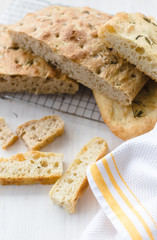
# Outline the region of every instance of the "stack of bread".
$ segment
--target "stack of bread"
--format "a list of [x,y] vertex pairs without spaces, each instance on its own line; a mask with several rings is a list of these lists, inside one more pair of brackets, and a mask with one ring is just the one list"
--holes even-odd
[[117,14],[113,17],[105,13],[86,7],[79,8],[58,6],[52,6],[26,15],[22,20],[15,24],[10,26],[1,26],[1,69],[0,91],[26,91],[36,93],[67,93],[74,94],[78,89],[78,82],[93,90],[94,96],[104,121],[116,135],[125,140],[136,136],[151,130],[154,126],[157,120],[157,55],[156,36],[157,24],[155,20],[138,13],[133,14],[121,13]]
[[[18,23],[8,26],[0,25],[0,92],[29,92],[37,94],[44,93],[44,94],[63,93],[73,94],[79,89],[79,82],[92,90],[98,106],[104,121],[116,135],[125,140],[136,136],[151,130],[157,121],[157,22],[153,19],[138,13],[133,14],[119,13],[112,17],[109,15],[87,7],[79,8],[52,6],[27,15]],[[108,148],[106,141],[98,137],[94,138],[82,148],[66,172],[62,175],[63,171],[62,154],[40,152],[39,149],[53,141],[55,137],[62,135],[64,131],[64,122],[57,116],[48,116],[38,120],[34,120],[24,123],[17,128],[16,132],[24,141],[29,148],[30,152],[17,154],[9,159],[0,158],[0,184],[30,184],[34,183],[51,184],[56,182],[50,192],[50,197],[54,203],[65,208],[67,212],[74,213],[78,198],[82,195],[88,184],[86,174],[86,170],[89,165],[107,154]],[[18,138],[9,128],[3,118],[0,118],[0,143],[4,149],[15,142]]]

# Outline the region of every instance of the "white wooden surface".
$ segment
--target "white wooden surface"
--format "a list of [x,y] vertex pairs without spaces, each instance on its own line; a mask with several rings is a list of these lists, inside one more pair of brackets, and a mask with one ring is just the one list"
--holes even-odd
[[[99,206],[89,188],[88,189],[79,201],[76,215],[69,215],[64,212],[64,210],[53,205],[48,195],[51,186],[34,185],[36,186],[0,186],[0,240],[39,240],[44,239],[63,240],[78,240],[86,226],[99,209]],[[64,170],[66,170],[68,165],[73,159],[83,145],[93,137],[98,136],[105,138],[108,143],[110,151],[117,146],[123,141],[113,135],[106,125],[99,123],[64,114],[58,113],[63,119],[65,123],[65,134],[61,137],[57,138],[53,143],[41,150],[43,151],[62,152],[64,155]],[[9,100],[4,100],[0,99],[0,117],[4,117],[12,130],[15,130],[18,125],[28,120],[41,118],[42,117],[56,112],[52,112],[52,110],[36,106]],[[147,1],[141,0],[136,1],[130,0],[115,0],[105,1],[85,0],[87,1],[80,0],[79,5],[86,5],[100,9],[110,13],[114,13],[118,11],[142,11],[150,15],[156,15],[157,4],[156,0]],[[22,152],[27,150],[23,142],[20,140],[6,151],[0,150],[0,156],[10,156],[18,152]],[[4,10],[8,5],[11,0],[0,0],[0,13],[2,14]],[[76,1],[69,0],[68,6],[70,2],[74,5],[78,5]],[[59,2],[66,5],[67,1],[63,1],[63,0]]]

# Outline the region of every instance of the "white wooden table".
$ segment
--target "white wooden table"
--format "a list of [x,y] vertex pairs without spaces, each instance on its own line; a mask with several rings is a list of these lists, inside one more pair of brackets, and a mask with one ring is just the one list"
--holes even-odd
[[[64,210],[53,205],[48,195],[51,186],[33,185],[35,186],[0,186],[0,240],[39,240],[44,239],[63,240],[78,240],[86,226],[92,218],[97,213],[99,206],[89,188],[78,202],[77,213],[73,215],[68,215]],[[64,155],[64,170],[66,170],[69,163],[70,164],[82,146],[92,138],[96,136],[102,137],[107,140],[110,151],[123,142],[113,135],[105,124],[83,119],[69,115],[55,112],[49,109],[21,102],[17,102],[13,100],[6,100],[0,99],[0,117],[4,117],[11,128],[15,130],[18,125],[28,120],[41,118],[42,117],[53,113],[58,114],[65,121],[65,134],[61,137],[57,138],[53,143],[41,150],[43,151],[62,152]],[[157,4],[156,0],[151,0],[147,1],[141,0],[136,1],[130,0],[112,0],[108,1],[80,0],[78,4],[82,5],[86,5],[100,9],[110,13],[114,13],[118,11],[141,11],[155,16],[157,8]],[[6,151],[0,150],[0,156],[10,156],[18,152],[22,152],[27,150],[23,142],[20,140]],[[8,5],[11,0],[0,0],[0,13],[2,14],[4,10]],[[58,3],[66,4],[68,1],[61,1]],[[74,5],[79,5],[70,0],[68,6],[70,2]]]

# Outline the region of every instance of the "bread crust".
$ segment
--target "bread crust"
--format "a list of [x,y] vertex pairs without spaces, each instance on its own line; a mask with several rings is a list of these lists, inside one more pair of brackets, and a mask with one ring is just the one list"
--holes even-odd
[[105,43],[108,47],[113,47],[118,53],[121,57],[125,58],[129,62],[135,65],[139,70],[143,72],[151,78],[157,81],[157,25],[157,21],[152,17],[148,17],[143,14],[139,13],[129,13],[121,12],[114,15],[112,19],[108,21],[105,25],[101,27],[98,34],[100,38],[102,38]]
[[8,27],[4,25],[0,25],[0,53],[1,57],[0,66],[0,92],[29,92],[37,94],[65,93],[74,94],[78,89],[78,84],[67,76],[63,74],[58,70],[54,67],[49,65],[45,60],[32,54],[32,53],[19,48],[12,41],[8,33]]
[[[44,117],[39,120],[31,120],[24,123],[17,127],[16,131],[17,135],[21,137],[25,142],[29,149],[34,150],[38,150],[43,147],[46,146],[53,141],[56,137],[61,136],[64,132],[64,123],[59,116],[55,115],[51,115],[53,116],[48,116]],[[51,125],[51,128],[49,126],[48,130],[46,127],[47,127],[48,120]],[[39,125],[42,124],[42,126]],[[50,129],[52,128],[53,126],[53,129]],[[33,142],[32,140],[33,137]]]
[[[129,64],[123,59],[119,57],[117,53],[112,49],[107,49],[100,38],[98,38],[98,29],[112,17],[97,10],[92,9],[88,7],[79,8],[75,8],[56,6],[50,6],[50,7],[40,10],[34,13],[28,14],[18,23],[12,26],[9,31],[14,41],[16,42],[22,47],[26,49],[31,49],[37,55],[39,55],[56,65],[63,72],[90,88],[94,89],[103,94],[107,94],[111,98],[116,99],[126,105],[130,104],[134,98],[146,82],[149,79],[136,69],[133,65]],[[32,31],[35,27],[36,31]]]
[[145,133],[153,129],[157,121],[157,83],[150,80],[145,86],[139,93],[134,100],[131,106],[125,106],[120,104],[113,100],[94,91],[93,92],[96,101],[102,117],[104,121],[115,135],[124,140],[127,140]]
[[6,149],[8,147],[12,145],[18,140],[18,136],[17,136],[11,131],[6,122],[4,118],[0,118],[0,144],[2,145],[2,149]]
[[[51,169],[51,173],[50,174],[46,173],[43,174],[43,177],[40,172],[36,171],[37,172],[33,172],[34,170],[35,169],[31,168],[30,163],[32,161],[36,162],[40,159],[41,160],[37,163],[40,165],[40,161],[44,160],[47,158],[46,160],[48,161],[52,160],[53,157],[58,157],[59,161],[62,163],[63,154],[41,152],[37,151],[30,151],[32,152],[23,153],[19,153],[9,158],[0,158],[0,184],[5,185],[16,185],[37,184],[52,184],[54,183],[61,177],[63,169],[62,168],[57,171],[59,172],[53,172],[53,165],[51,162],[51,166],[47,169]],[[3,176],[3,168],[5,168],[5,164],[9,165],[10,163],[10,168],[8,173]],[[26,169],[31,171],[30,172],[25,174],[21,173],[21,168],[28,168]],[[41,169],[43,167],[37,165],[36,167]],[[19,162],[23,163],[23,165],[18,166]],[[14,172],[14,168],[16,169],[16,173]]]
[[[100,144],[101,144],[101,149],[98,153],[97,151],[97,156],[91,161],[94,162],[98,160],[106,155],[108,151],[108,147],[106,141],[105,141],[101,138],[97,137],[95,138],[94,138],[83,147],[77,155],[73,162],[71,164],[66,172],[55,184],[52,188],[49,194],[52,200],[55,204],[63,207],[69,213],[75,213],[76,209],[76,205],[79,198],[81,197],[88,186],[88,183],[86,174],[84,174],[84,172],[87,168],[89,164],[89,163],[82,167],[83,176],[80,181],[75,188],[75,193],[71,192],[71,196],[72,195],[67,201],[65,194],[65,198],[63,200],[59,200],[55,194],[56,193],[55,191],[59,189],[60,191],[63,187],[64,189],[64,180],[67,180],[72,177],[71,173],[75,173],[79,172],[76,167],[75,172],[74,172],[74,168],[77,166],[79,166],[77,162],[78,161],[81,159],[83,162],[83,158],[82,160],[81,157],[87,150],[89,148],[92,150],[91,148],[94,147],[94,143],[97,142]],[[76,177],[73,177],[73,181],[74,183],[76,179],[77,181],[77,174]],[[60,186],[60,188],[57,187]]]

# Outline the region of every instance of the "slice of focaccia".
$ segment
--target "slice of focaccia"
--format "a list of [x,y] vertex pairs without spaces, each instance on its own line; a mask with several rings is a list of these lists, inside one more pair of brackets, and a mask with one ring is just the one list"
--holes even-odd
[[150,80],[143,88],[136,97],[133,102],[131,106],[125,106],[120,104],[113,100],[94,91],[94,96],[101,114],[104,121],[109,127],[113,133],[124,140],[128,140],[129,139],[145,133],[151,130],[155,125],[157,121],[157,83]]
[[54,67],[50,66],[45,60],[41,58],[36,56],[29,52],[21,49],[14,44],[13,44],[11,39],[7,31],[8,31],[7,26],[3,25],[0,25],[0,92],[28,92],[38,94],[66,93],[73,94],[78,90],[78,84],[74,81],[63,74]]
[[62,135],[64,131],[64,123],[59,116],[53,115],[51,116],[47,116],[38,120],[32,120],[24,123],[17,127],[16,131],[18,135],[19,136],[24,140],[29,149],[34,150],[38,150],[43,147],[47,145],[53,141],[56,137]]
[[0,118],[0,145],[2,145],[2,148],[5,149],[9,146],[10,146],[16,142],[18,138],[10,129],[7,124],[4,118]]
[[97,137],[95,138],[94,138],[83,147],[69,167],[67,171],[55,184],[52,188],[50,192],[50,196],[53,202],[57,205],[61,206],[69,213],[74,213],[78,199],[81,197],[85,189],[87,188],[88,184],[86,173],[86,169],[91,163],[95,162],[107,154],[108,148],[107,143],[101,138]]
[[131,104],[132,101],[148,79],[144,74],[137,70],[135,66],[129,64],[123,59],[119,57],[117,53],[112,49],[108,49],[103,42],[98,36],[98,29],[112,17],[97,10],[86,7],[80,8],[57,6],[51,6],[49,7],[27,15],[19,22],[11,26],[9,31],[14,42],[24,49],[29,50],[42,57],[72,78],[76,80],[89,88],[94,89],[103,94],[107,94],[111,98],[119,101],[126,105]]
[[157,81],[157,22],[151,17],[147,17],[140,13],[126,13],[122,12],[117,14],[102,27],[99,32],[99,37],[102,38],[107,46],[115,49],[119,54],[119,55],[123,57],[133,64],[141,71],[156,81]]
[[9,158],[0,158],[0,184],[4,185],[17,184],[15,185],[32,184],[38,183],[43,184],[51,184],[55,182],[59,177],[61,177],[63,170],[63,165],[62,161],[63,155],[58,153],[31,151],[32,152],[23,153],[19,153]]

